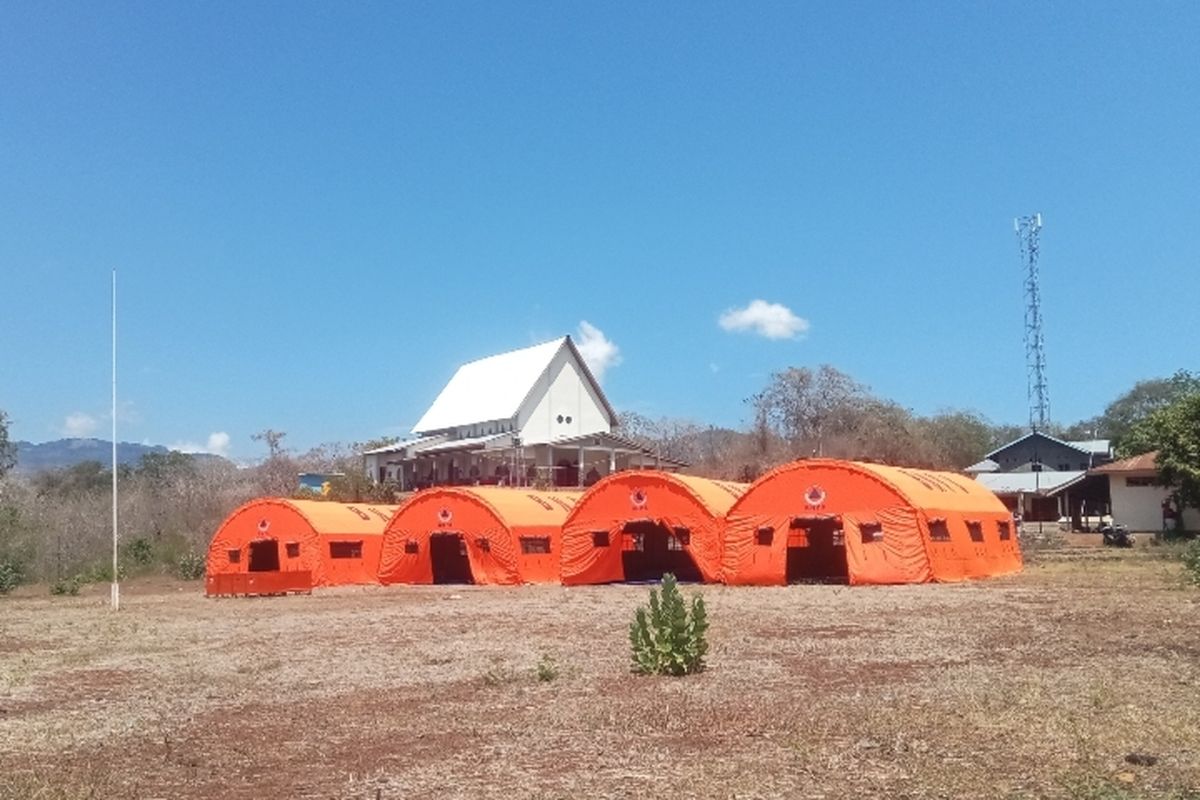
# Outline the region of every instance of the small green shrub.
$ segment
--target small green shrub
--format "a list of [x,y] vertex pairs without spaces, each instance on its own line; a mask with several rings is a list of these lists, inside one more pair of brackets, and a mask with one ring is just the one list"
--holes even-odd
[[[113,572],[111,562],[107,561],[92,562],[74,577],[80,584],[94,583],[110,583],[113,579]],[[122,581],[128,577],[128,571],[124,563],[119,564],[117,578]]]
[[1186,575],[1189,581],[1196,585],[1200,586],[1200,538],[1192,540],[1183,551],[1181,559],[1183,563]]
[[50,594],[57,596],[78,596],[81,586],[87,581],[82,575],[76,575],[65,578],[61,578],[50,585]]
[[14,561],[4,560],[0,562],[0,595],[7,594],[20,585],[24,577],[23,570],[20,564]]
[[150,540],[143,537],[136,537],[123,545],[122,561],[138,567],[144,567],[150,565],[155,557],[154,548]]
[[557,679],[560,674],[560,669],[553,657],[548,654],[543,654],[536,667],[536,675],[539,682],[551,682]]
[[483,675],[483,681],[486,686],[492,687],[496,687],[516,682],[519,677],[517,672],[505,665],[498,663],[491,666]]
[[176,564],[176,571],[179,577],[185,580],[197,580],[203,578],[206,572],[206,562],[204,556],[193,552],[189,552],[182,555],[178,560]]
[[658,591],[651,589],[648,608],[640,606],[630,627],[630,639],[632,651],[632,671],[639,674],[660,674],[679,676],[703,671],[705,667],[704,659],[708,649],[706,634],[709,625],[703,598],[698,594],[692,598],[690,614],[678,588],[675,576],[669,573],[663,576],[660,599]]

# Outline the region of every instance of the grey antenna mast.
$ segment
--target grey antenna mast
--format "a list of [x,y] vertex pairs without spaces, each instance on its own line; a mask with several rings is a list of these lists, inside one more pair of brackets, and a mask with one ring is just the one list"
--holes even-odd
[[1025,324],[1024,339],[1026,355],[1027,389],[1030,413],[1030,426],[1033,431],[1043,430],[1048,426],[1050,416],[1048,387],[1046,375],[1045,352],[1040,301],[1040,286],[1038,260],[1039,254],[1039,234],[1042,227],[1042,217],[1039,212],[1031,216],[1014,218],[1014,228],[1018,237],[1022,266],[1026,271],[1025,284]]

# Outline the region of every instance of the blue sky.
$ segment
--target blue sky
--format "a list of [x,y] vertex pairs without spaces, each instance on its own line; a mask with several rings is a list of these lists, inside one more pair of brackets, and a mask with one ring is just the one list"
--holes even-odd
[[[1200,3],[629,3],[213,3],[57,4],[13,1],[0,5],[0,391],[15,437],[37,441],[109,429],[109,270],[119,268],[121,439],[207,447],[250,459],[260,451],[248,436],[267,427],[286,430],[294,447],[406,432],[461,362],[594,326],[618,354],[603,383],[616,408],[738,427],[748,419],[746,399],[784,367],[830,363],[920,414],[947,407],[975,408],[997,422],[1026,420],[1022,279],[1012,217],[1043,212],[1042,290],[1052,415],[1065,423],[1094,414],[1136,380],[1200,367],[1194,321],[1200,289]],[[758,301],[744,322],[775,314],[776,328],[725,330],[720,316]]]

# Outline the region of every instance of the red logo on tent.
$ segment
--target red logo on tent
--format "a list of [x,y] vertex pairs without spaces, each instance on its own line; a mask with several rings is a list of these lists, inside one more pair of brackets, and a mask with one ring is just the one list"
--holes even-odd
[[639,488],[633,491],[630,497],[631,502],[633,507],[637,509],[642,509],[646,507],[648,503],[648,498],[645,491]]
[[452,513],[450,509],[443,507],[437,513],[437,518],[440,524],[445,525],[450,523],[452,519]]
[[257,526],[258,531],[262,534],[266,534],[270,526],[270,522],[265,518],[260,520]]
[[826,497],[826,492],[818,485],[812,485],[806,492],[804,496],[806,504],[812,507],[818,507],[824,504]]

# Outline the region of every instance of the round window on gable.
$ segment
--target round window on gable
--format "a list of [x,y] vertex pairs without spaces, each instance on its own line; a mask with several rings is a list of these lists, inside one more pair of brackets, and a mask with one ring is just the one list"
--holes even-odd
[[560,423],[560,424],[564,422],[564,418],[561,414],[556,417],[558,423]]
[[565,422],[569,425],[572,421],[572,417],[570,416],[565,416]]

